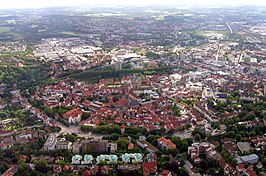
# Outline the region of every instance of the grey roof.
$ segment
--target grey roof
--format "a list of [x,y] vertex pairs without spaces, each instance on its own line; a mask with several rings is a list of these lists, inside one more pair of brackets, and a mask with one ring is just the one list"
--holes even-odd
[[242,162],[246,163],[254,160],[258,160],[260,158],[255,154],[251,154],[249,155],[238,157],[236,159],[238,164],[239,163],[244,163]]
[[241,151],[248,151],[253,147],[251,147],[249,142],[238,142],[237,145]]
[[255,154],[250,154],[252,155],[242,156],[241,159],[246,162],[252,160],[256,160],[260,158]]
[[50,147],[55,145],[57,141],[56,135],[55,134],[51,134],[46,141],[44,145],[45,146],[46,146]]
[[139,105],[139,102],[136,100],[131,100],[130,104],[131,106],[135,106]]

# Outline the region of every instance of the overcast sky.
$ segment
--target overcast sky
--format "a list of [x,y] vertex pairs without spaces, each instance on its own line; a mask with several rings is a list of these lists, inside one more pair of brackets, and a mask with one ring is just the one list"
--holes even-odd
[[47,7],[62,6],[72,6],[77,5],[75,6],[84,5],[103,5],[107,6],[128,5],[142,6],[149,5],[163,5],[167,6],[176,5],[181,5],[185,6],[190,5],[194,5],[192,6],[199,5],[209,6],[218,5],[234,5],[232,6],[239,5],[261,5],[265,6],[266,4],[266,0],[0,0],[0,8],[35,8]]

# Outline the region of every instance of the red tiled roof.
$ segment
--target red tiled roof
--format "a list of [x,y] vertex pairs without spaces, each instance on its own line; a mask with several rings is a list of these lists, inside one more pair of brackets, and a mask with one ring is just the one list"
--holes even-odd
[[156,173],[157,171],[157,162],[144,162],[143,164],[142,162],[142,167],[143,175],[146,176],[147,176],[152,173]]
[[166,176],[171,172],[167,170],[163,170],[160,174],[160,175],[165,176]]
[[119,106],[126,106],[128,104],[128,100],[122,99],[119,100],[114,103],[114,105]]
[[77,108],[73,108],[73,109],[65,113],[64,112],[64,117],[69,118],[69,117],[76,118],[77,116],[82,114],[82,110]]
[[100,120],[98,118],[95,122],[95,126],[99,126],[100,124]]
[[65,165],[63,169],[65,171],[67,171],[71,168],[67,165]]
[[90,176],[91,174],[89,170],[86,170],[82,172],[82,176]]
[[80,125],[84,125],[87,121],[88,120],[84,120],[79,123]]
[[248,176],[257,176],[257,174],[249,168],[247,170],[246,168],[246,172],[250,175]]
[[168,149],[172,148],[176,148],[176,145],[173,143],[172,142],[170,139],[165,139],[164,137],[160,137],[162,138],[157,139],[158,143],[162,142],[166,145]]
[[245,168],[245,164],[238,164],[237,168],[240,169],[244,169]]
[[134,144],[130,143],[129,145],[128,143],[128,150],[130,150],[134,148]]

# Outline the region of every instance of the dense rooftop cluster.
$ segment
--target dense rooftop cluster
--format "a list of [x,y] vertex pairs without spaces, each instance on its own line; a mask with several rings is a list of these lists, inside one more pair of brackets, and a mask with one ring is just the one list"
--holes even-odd
[[[159,9],[149,10],[120,8],[122,9],[94,9],[71,12],[67,9],[56,12],[52,10],[17,12],[6,12],[0,13],[0,39],[10,40],[15,37],[20,37],[25,40],[12,42],[0,42],[0,174],[7,175],[113,175],[145,175],[167,176],[176,175],[265,175],[266,157],[266,72],[265,25],[261,19],[266,13],[262,10],[257,11],[236,9],[199,9],[195,11],[191,9]],[[4,16],[10,13],[16,16]]]

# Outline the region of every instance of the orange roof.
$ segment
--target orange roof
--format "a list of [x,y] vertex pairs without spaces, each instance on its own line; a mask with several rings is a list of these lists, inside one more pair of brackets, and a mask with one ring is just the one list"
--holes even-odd
[[106,166],[102,166],[101,170],[102,168],[102,172],[103,171],[107,172],[108,171],[108,167]]
[[169,148],[176,148],[176,145],[173,143],[172,142],[170,139],[167,139],[163,137],[160,138],[156,140],[158,140],[158,143],[162,142]]
[[19,159],[26,161],[28,158],[28,156],[24,155],[21,154],[19,157]]
[[84,120],[79,123],[80,125],[84,125],[87,121],[88,120]]
[[251,176],[257,176],[257,174],[253,171],[251,169],[247,169],[246,172]]
[[131,144],[128,144],[128,149],[130,150],[134,148],[134,144],[133,143],[129,143]]
[[75,116],[74,117],[78,115],[78,114],[82,114],[82,110],[81,110],[77,108],[73,108],[73,109],[65,113],[64,114],[65,117]]
[[82,176],[90,176],[91,175],[90,171],[86,170],[82,172]]
[[166,176],[171,172],[167,170],[163,170],[160,175],[165,176]]
[[65,165],[63,169],[65,171],[67,171],[71,168],[67,165]]
[[99,126],[100,124],[100,120],[98,118],[95,122],[95,126]]
[[143,175],[146,176],[147,176],[151,173],[156,173],[157,171],[157,162],[145,162],[143,163],[142,164]]
[[237,168],[238,166],[238,169],[244,169],[245,168],[245,164],[238,164]]
[[122,99],[119,100],[114,103],[114,105],[121,106],[126,106],[128,104],[128,100]]

